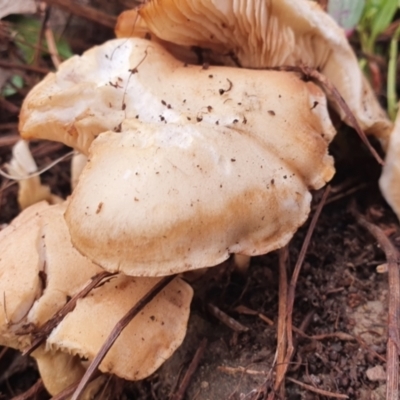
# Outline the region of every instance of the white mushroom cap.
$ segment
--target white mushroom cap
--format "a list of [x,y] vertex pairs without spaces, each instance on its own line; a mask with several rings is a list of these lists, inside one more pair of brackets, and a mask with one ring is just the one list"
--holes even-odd
[[381,178],[380,179],[380,188],[386,200],[395,212],[400,220],[400,113],[398,113],[390,140]]
[[[314,1],[296,0],[149,0],[137,11],[122,14],[118,23],[116,31],[118,37],[142,36],[146,29],[163,41],[184,46],[198,46],[213,51],[221,62],[221,55],[225,55],[226,63],[230,65],[232,61],[232,53],[241,66],[249,68],[261,68],[288,65],[304,65],[318,69],[332,81],[348,104],[363,129],[381,139],[385,147],[391,128],[391,124],[376,99],[368,83],[359,68],[357,59],[352,50],[343,31],[330,16],[321,9]],[[342,118],[351,125],[341,109],[336,107]]]
[[309,115],[310,121],[306,120],[305,114],[310,112],[308,101],[295,111],[288,100],[264,126],[265,142],[258,135],[252,135],[244,125],[239,129],[203,124],[143,124],[134,120],[124,122],[121,133],[108,132],[101,134],[92,144],[88,163],[71,198],[66,217],[73,243],[84,254],[109,271],[120,271],[133,276],[160,276],[219,264],[233,253],[252,255],[263,254],[283,246],[308,216],[311,196],[307,189],[322,187],[333,175],[332,159],[327,153],[328,142],[321,136],[325,120],[316,115]]
[[43,138],[61,141],[87,154],[90,144],[97,135],[108,130],[120,131],[123,120],[136,118],[143,122],[165,124],[208,124],[232,127],[259,135],[262,140],[270,141],[263,128],[275,119],[299,139],[295,147],[291,145],[293,137],[281,135],[279,147],[292,148],[293,157],[297,158],[304,151],[297,146],[307,146],[309,125],[317,124],[320,133],[325,135],[326,141],[330,141],[335,133],[326,110],[325,95],[313,83],[304,83],[293,74],[273,71],[253,71],[223,67],[211,67],[207,69],[191,65],[186,66],[174,58],[158,44],[140,38],[113,40],[90,50],[81,57],[74,57],[63,63],[57,73],[48,75],[27,97],[22,108],[20,125],[21,135],[26,138]]
[[[80,254],[72,245],[63,216],[66,204],[50,206],[43,202],[26,209],[12,224],[0,232],[0,247],[1,251],[0,270],[0,344],[20,349],[26,348],[32,340],[32,328],[40,327],[74,295],[80,291],[102,269]],[[38,363],[46,386],[53,395],[80,376],[84,370],[78,363],[77,353],[92,358],[113,328],[115,323],[157,280],[119,277],[99,287],[87,298],[79,301],[77,306],[56,329],[46,343],[46,349],[40,348],[33,355],[39,359]],[[155,371],[165,359],[171,356],[184,338],[192,293],[190,286],[180,279],[175,279],[126,327],[130,335],[123,334],[111,349],[111,354],[125,354],[112,359],[112,363],[104,361],[104,370],[125,377],[146,376]],[[58,371],[49,367],[53,360]],[[77,337],[71,336],[71,330],[76,330]],[[145,364],[143,360],[144,353],[148,357]],[[130,337],[141,338],[132,342]],[[90,311],[84,308],[90,303]],[[60,378],[57,374],[69,374]],[[157,321],[153,322],[153,315],[157,317]],[[146,335],[142,342],[142,333]]]

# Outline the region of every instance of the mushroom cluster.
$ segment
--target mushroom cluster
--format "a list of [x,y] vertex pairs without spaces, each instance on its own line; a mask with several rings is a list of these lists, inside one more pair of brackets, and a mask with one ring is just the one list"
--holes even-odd
[[[104,269],[118,275],[79,301],[76,308],[62,320],[35,354],[47,388],[54,394],[79,377],[84,366],[79,357],[92,360],[115,323],[160,277],[220,264],[232,254],[252,256],[266,253],[284,246],[306,219],[310,211],[311,191],[323,187],[334,175],[333,159],[328,154],[328,147],[335,134],[328,110],[328,102],[346,123],[349,118],[320,87],[297,73],[265,70],[270,67],[309,65],[322,71],[337,87],[348,103],[358,123],[386,147],[392,128],[358,67],[356,59],[343,33],[330,18],[312,2],[305,0],[267,0],[256,2],[248,0],[152,0],[139,9],[121,14],[116,30],[119,37],[63,62],[56,73],[51,73],[28,94],[21,111],[20,130],[23,139],[48,139],[64,142],[88,158],[70,199],[62,204],[51,206],[41,202],[26,210],[0,234],[0,248],[7,249],[0,262],[1,285],[6,304],[0,312],[0,342],[19,349],[26,348],[37,330],[96,274]],[[150,374],[172,353],[183,339],[192,291],[182,279],[176,278],[129,325],[100,366],[101,371],[113,373],[128,379],[141,379]],[[45,365],[54,356],[62,366],[71,363],[71,375],[61,383]],[[192,47],[203,48],[207,61],[198,62]],[[25,243],[24,253],[13,251],[15,242]],[[20,328],[28,326],[34,329],[22,334]],[[14,284],[17,275],[25,277]]]
[[[29,346],[38,331],[74,296],[83,289],[90,279],[103,271],[100,267],[82,255],[72,246],[67,226],[63,217],[67,202],[51,206],[46,202],[40,202],[26,209],[6,228],[0,232],[0,245],[2,252],[0,263],[0,290],[3,295],[0,311],[0,344],[22,350]],[[82,359],[93,359],[116,323],[160,278],[134,278],[119,274],[90,292],[88,296],[78,300],[76,307],[66,316],[50,334],[45,344],[32,354],[36,359],[45,385],[50,393],[56,394],[83,376],[85,369]],[[100,365],[100,370],[131,380],[141,379],[153,373],[175,350],[184,338],[192,293],[191,287],[181,279],[176,278],[129,324]]]

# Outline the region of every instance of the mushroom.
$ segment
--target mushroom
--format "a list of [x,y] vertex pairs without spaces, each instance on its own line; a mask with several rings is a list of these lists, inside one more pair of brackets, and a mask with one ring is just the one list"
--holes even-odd
[[[149,0],[137,10],[125,11],[119,18],[116,28],[117,37],[145,36],[150,34],[165,46],[177,53],[176,46],[180,45],[188,48],[194,46],[210,50],[219,61],[231,66],[233,61],[243,67],[254,68],[279,67],[283,65],[299,66],[304,65],[318,69],[335,85],[366,132],[379,138],[386,148],[392,125],[381,108],[359,67],[357,59],[347,40],[345,33],[330,16],[321,9],[314,1],[300,0],[264,0],[260,1],[242,0],[235,1],[231,0]],[[352,123],[336,103],[334,98],[330,98],[341,118],[351,126]]]
[[[332,133],[322,92],[311,84],[310,89],[319,102],[319,111],[314,113],[308,101],[293,101],[282,88],[274,97],[287,97],[288,101],[274,107],[274,115],[266,115],[264,127],[264,137],[254,134],[248,125],[242,123],[240,128],[201,124],[147,124],[134,120],[126,120],[122,125],[120,133],[108,132],[102,134],[91,144],[88,164],[84,169],[66,212],[66,219],[74,246],[85,255],[109,271],[120,271],[133,276],[161,276],[220,264],[233,253],[252,256],[266,253],[285,245],[300,225],[304,223],[309,213],[311,196],[308,190],[321,188],[333,175],[332,159],[327,153],[328,139]],[[271,94],[264,102],[269,105],[276,100]]]
[[[13,179],[17,179],[19,184],[18,197],[18,201],[19,205],[22,210],[35,203],[46,200],[52,203],[58,203],[62,201],[62,199],[51,193],[49,186],[41,184],[40,177],[34,174],[37,172],[37,166],[29,149],[28,143],[24,140],[20,140],[13,146],[12,153],[12,159],[6,166],[11,178]],[[33,175],[29,177],[30,173]]]
[[395,212],[398,218],[400,219],[400,113],[398,113],[392,134],[390,138],[389,144],[382,175],[380,179],[380,188],[386,200]]
[[[22,350],[29,346],[35,334],[70,298],[81,290],[93,276],[103,270],[82,255],[72,246],[63,216],[67,203],[51,206],[42,202],[27,209],[0,233],[0,247],[2,254],[0,261],[0,344]],[[157,282],[157,278],[136,278],[119,276],[95,289],[85,298],[78,300],[76,307],[51,333],[46,343],[34,352],[46,388],[54,395],[82,376],[85,370],[80,358],[85,357],[91,360],[117,322],[136,301]],[[100,366],[100,370],[130,379],[142,378],[154,372],[179,346],[185,334],[192,292],[190,286],[180,279],[175,279],[128,325]]]
[[[49,75],[30,92],[23,104],[20,119],[20,132],[25,139],[40,138],[61,141],[87,155],[89,146],[97,135],[108,130],[120,131],[122,122],[126,119],[137,119],[145,123],[172,124],[202,124],[231,127],[258,135],[260,139],[278,152],[282,148],[291,149],[289,158],[302,158],[303,150],[307,145],[310,120],[320,120],[324,127],[325,142],[329,142],[334,134],[326,108],[325,96],[314,84],[301,81],[295,74],[272,71],[253,71],[223,67],[211,67],[207,69],[197,66],[183,64],[168,53],[161,45],[137,38],[112,40],[64,62],[57,73]],[[265,128],[287,130],[292,134],[265,135]]]

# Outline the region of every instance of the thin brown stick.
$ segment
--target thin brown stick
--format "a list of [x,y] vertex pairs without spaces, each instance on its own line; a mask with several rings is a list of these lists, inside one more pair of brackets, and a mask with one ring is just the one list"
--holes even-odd
[[6,61],[0,60],[0,67],[7,69],[15,69],[20,70],[33,72],[41,74],[47,74],[51,71],[48,69],[31,65],[20,64],[12,63]]
[[39,31],[34,52],[33,61],[33,65],[37,67],[39,63],[42,50],[42,46],[44,35],[46,25],[50,15],[50,8],[45,5],[44,3],[40,3],[39,5],[39,9],[40,9],[43,16],[42,18],[40,31]]
[[350,398],[346,395],[331,392],[321,389],[319,389],[313,386],[306,384],[303,383],[295,379],[288,377],[287,378],[288,380],[307,390],[318,394],[326,397],[330,397],[340,399],[346,399]]
[[109,15],[91,7],[83,5],[74,1],[68,0],[43,0],[48,4],[57,6],[73,14],[109,28],[114,29],[116,22],[116,17]]
[[[17,141],[21,139],[20,136],[19,136],[15,134],[12,134],[8,135],[1,135],[0,138],[0,148],[3,147],[9,147],[14,145]],[[0,125],[0,131],[2,130]]]
[[23,352],[23,355],[31,354],[42,342],[46,340],[47,337],[51,332],[69,312],[73,311],[76,306],[78,299],[83,298],[93,289],[106,279],[109,279],[116,274],[105,271],[94,276],[88,284],[78,293],[74,296],[66,303],[64,307],[54,314],[53,317],[46,322],[35,335],[35,339],[31,343],[30,347]]
[[36,398],[39,393],[44,390],[44,386],[42,381],[43,380],[39,379],[38,380],[33,386],[23,393],[12,398],[11,400],[27,400],[31,398]]
[[[287,333],[287,346],[285,359],[282,365],[281,382],[282,383],[286,375],[289,365],[294,353],[293,328],[292,319],[295,295],[295,291],[298,279],[311,238],[320,215],[330,191],[330,186],[328,185],[325,190],[318,206],[312,218],[301,249],[294,269],[288,289],[286,325]],[[270,400],[274,399],[275,392],[272,392],[268,399]]]
[[236,373],[258,376],[266,376],[270,373],[266,371],[261,371],[249,369],[241,366],[236,367],[222,366],[218,366],[217,369],[222,372],[229,374],[238,374]]
[[281,385],[285,376],[287,368],[284,362],[285,362],[287,345],[287,311],[288,291],[287,268],[288,254],[289,256],[288,246],[284,246],[279,252],[279,314],[277,328],[277,338],[276,361],[277,365],[276,370],[276,375],[274,387],[274,391],[280,393],[281,398],[285,398],[285,394],[284,385]]
[[207,344],[207,339],[204,338],[201,342],[186,372],[178,389],[176,393],[173,394],[170,398],[170,400],[182,400],[187,389],[191,379],[197,369],[200,362],[204,354]]
[[55,68],[56,68],[57,70],[61,63],[58,50],[56,44],[53,31],[48,27],[46,27],[45,32],[45,37],[46,41],[49,51],[52,62]]
[[21,109],[14,104],[4,98],[5,97],[0,96],[0,108],[2,108],[6,110],[11,114],[19,114],[20,110]]
[[245,332],[249,330],[249,328],[245,326],[224,312],[214,305],[210,303],[207,306],[207,307],[210,313],[224,324],[234,331],[237,332]]
[[305,76],[313,79],[320,83],[325,90],[338,104],[345,114],[351,125],[356,131],[361,139],[375,159],[380,165],[384,165],[384,162],[372,145],[370,143],[364,131],[363,131],[353,113],[343,98],[338,90],[328,78],[313,68],[306,66],[281,66],[279,67],[274,67],[269,69],[282,71],[295,72],[301,73]]
[[399,333],[400,325],[400,254],[385,234],[382,229],[370,222],[356,210],[354,203],[350,209],[359,224],[369,231],[369,232],[377,241],[384,252],[387,260],[388,268],[389,292],[388,309],[388,328],[387,351],[386,355],[387,363],[386,373],[387,375],[386,381],[387,385],[386,394],[386,400],[399,400],[399,365],[400,343]]
[[111,347],[123,330],[135,316],[165,288],[177,275],[171,275],[163,278],[138,301],[118,322],[113,329],[94,359],[93,360],[82,378],[77,388],[73,394],[70,400],[78,400],[86,386]]

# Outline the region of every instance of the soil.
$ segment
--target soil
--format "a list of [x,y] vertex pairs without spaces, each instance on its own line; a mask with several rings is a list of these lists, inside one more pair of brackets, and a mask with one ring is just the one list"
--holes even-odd
[[[355,203],[357,208],[373,222],[382,228],[400,250],[400,229],[397,219],[381,197],[377,184],[380,170],[352,130],[339,127],[340,133],[331,147],[338,171],[331,185],[332,190],[312,237],[296,288],[293,318],[295,351],[284,386],[285,391],[276,394],[275,399],[302,399],[313,400],[330,398],[315,391],[322,390],[360,400],[385,399],[385,365],[387,330],[388,277],[386,273],[377,273],[377,266],[386,263],[385,256],[374,239],[356,221],[349,211],[349,205]],[[271,391],[275,383],[279,284],[279,269],[278,252],[253,258],[247,272],[234,270],[232,260],[211,269],[192,283],[195,291],[188,331],[185,341],[175,354],[153,375],[146,380],[134,383],[110,377],[106,388],[97,398],[101,399],[175,399],[183,377],[203,339],[207,340],[204,353],[190,380],[184,400],[247,400],[264,399]],[[0,399],[10,399],[28,390],[39,378],[34,361],[13,350],[0,348]],[[69,162],[63,162],[44,174],[42,179],[51,186],[54,193],[64,196],[69,194]],[[15,185],[5,188],[1,186],[0,223],[5,224],[18,214]],[[45,165],[69,150],[64,147],[47,141],[31,145],[39,165]],[[290,278],[308,227],[308,223],[296,233],[289,245],[289,260],[286,271]],[[0,163],[6,162],[10,158],[11,143],[1,141],[5,138],[15,138],[16,126],[0,131]],[[17,122],[17,114],[1,112],[0,124]],[[49,399],[44,390],[38,390],[30,398]],[[23,96],[18,94],[8,100],[19,107]],[[228,315],[219,319],[212,310],[218,309]],[[321,192],[314,193],[314,204],[319,203]]]

